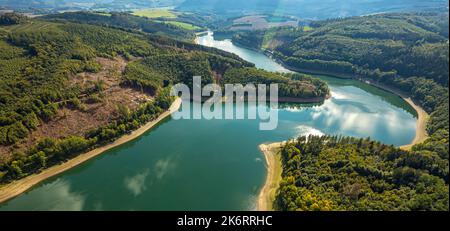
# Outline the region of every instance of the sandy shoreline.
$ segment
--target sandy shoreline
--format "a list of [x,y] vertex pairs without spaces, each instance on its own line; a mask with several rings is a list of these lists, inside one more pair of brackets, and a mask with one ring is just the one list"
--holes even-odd
[[25,178],[13,182],[0,188],[0,203],[13,198],[25,192],[32,187],[41,182],[79,165],[111,149],[129,142],[139,137],[180,108],[182,101],[179,97],[175,101],[167,111],[163,113],[156,119],[148,123],[129,134],[123,136],[112,143],[106,145],[80,155],[66,162],[59,165],[56,165],[44,170],[40,173],[31,175]]
[[411,98],[402,98],[411,105],[416,111],[418,115],[418,118],[416,124],[416,134],[414,139],[411,144],[405,145],[400,147],[400,148],[405,150],[409,150],[416,144],[422,143],[423,142],[428,138],[427,125],[429,118],[430,117],[428,113],[424,111],[421,107],[415,104]]
[[383,84],[379,84],[365,81],[367,82],[366,83],[370,85],[392,93],[400,97],[408,103],[417,113],[416,132],[415,137],[411,143],[407,145],[401,146],[399,147],[404,150],[409,150],[416,144],[422,143],[423,142],[428,138],[427,125],[430,115],[420,106],[415,103],[412,98],[408,96],[404,93],[400,91],[390,87]]
[[277,189],[282,178],[282,170],[281,157],[279,154],[280,148],[285,142],[278,142],[280,143],[267,144],[263,144],[259,146],[260,151],[263,153],[266,161],[267,175],[265,183],[259,194],[257,204],[257,211],[273,211],[273,202],[275,199]]

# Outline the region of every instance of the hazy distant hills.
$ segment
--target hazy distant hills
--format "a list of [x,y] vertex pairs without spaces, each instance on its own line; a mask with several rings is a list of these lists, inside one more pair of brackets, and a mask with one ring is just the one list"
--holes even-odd
[[177,8],[181,10],[200,11],[213,11],[216,13],[228,14],[253,13],[280,13],[294,15],[304,18],[319,19],[371,14],[384,12],[420,10],[441,9],[448,10],[448,0],[366,0],[244,0],[186,0]]
[[57,10],[70,9],[76,10],[77,9],[100,9],[102,8],[112,10],[121,10],[137,8],[148,7],[156,7],[175,6],[179,4],[185,0],[0,0],[0,7],[3,7],[13,9],[27,9],[31,8],[42,9],[53,9]]
[[225,16],[235,16],[244,14],[267,13],[272,13],[293,15],[309,19],[318,19],[342,17],[370,14],[384,12],[389,12],[427,10],[448,10],[448,0],[0,0],[0,8],[19,9],[40,9],[63,10],[97,10],[116,11],[140,8],[159,7],[174,6],[183,11],[193,11],[203,13],[214,13]]
[[87,7],[92,6],[98,3],[103,3],[114,2],[111,0],[0,0],[0,6],[14,8],[49,8],[72,7]]

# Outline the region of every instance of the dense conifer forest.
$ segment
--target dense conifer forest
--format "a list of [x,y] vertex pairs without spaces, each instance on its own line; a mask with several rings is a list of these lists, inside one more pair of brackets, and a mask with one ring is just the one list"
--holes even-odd
[[286,144],[281,151],[283,166],[283,178],[276,196],[275,206],[278,210],[301,211],[329,211],[333,210],[356,211],[412,211],[449,210],[448,161],[448,132],[442,130],[423,143],[416,146],[410,151],[403,150],[367,139],[361,139],[345,137],[327,136],[319,137],[315,136],[301,137]]

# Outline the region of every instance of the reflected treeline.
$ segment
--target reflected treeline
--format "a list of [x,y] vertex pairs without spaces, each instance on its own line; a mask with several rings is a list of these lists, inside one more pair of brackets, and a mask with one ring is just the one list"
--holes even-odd
[[325,102],[313,103],[300,103],[282,102],[284,103],[279,103],[278,106],[279,109],[297,109],[295,110],[306,108],[310,108],[319,107],[325,104],[323,103]]
[[[235,111],[237,107],[243,107],[245,111],[246,116],[250,107],[266,107],[268,110],[269,106],[271,109],[286,110],[298,111],[304,109],[308,109],[323,106],[325,102],[317,103],[288,103],[286,102],[282,103],[278,103],[277,108],[276,108],[268,102],[263,103],[257,102],[250,102],[246,101],[241,104],[239,104],[233,103],[233,108]],[[188,103],[190,104],[189,109],[190,107],[191,114],[196,110],[203,110],[204,102],[195,102],[191,101],[185,101],[182,103]],[[223,102],[220,104],[222,108],[223,109],[226,107],[226,104],[227,103]],[[215,110],[215,105],[213,104],[210,109],[211,111]],[[200,107],[194,107],[195,104],[201,104]],[[222,109],[222,114],[225,114],[225,110],[223,110]]]

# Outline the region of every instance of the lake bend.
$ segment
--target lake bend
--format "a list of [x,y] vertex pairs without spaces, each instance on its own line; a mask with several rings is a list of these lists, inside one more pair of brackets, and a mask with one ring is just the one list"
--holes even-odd
[[[317,76],[329,83],[332,96],[322,104],[283,104],[278,109],[279,117],[278,129],[270,131],[259,131],[259,120],[191,120],[187,119],[177,120],[167,119],[137,139],[119,147],[108,151],[84,164],[43,182],[21,195],[0,205],[0,210],[113,210],[126,211],[130,210],[157,211],[174,210],[179,211],[254,210],[259,192],[265,181],[266,173],[264,157],[258,149],[259,144],[283,141],[302,135],[323,134],[368,137],[384,143],[400,146],[411,143],[415,136],[417,116],[413,108],[401,98],[393,94],[354,80],[340,79],[324,76]],[[199,44],[213,47],[234,53],[246,60],[255,63],[256,67],[272,71],[282,72],[289,71],[261,53],[236,46],[229,40],[217,41],[211,32],[196,39]],[[267,108],[266,104],[256,106]]]

